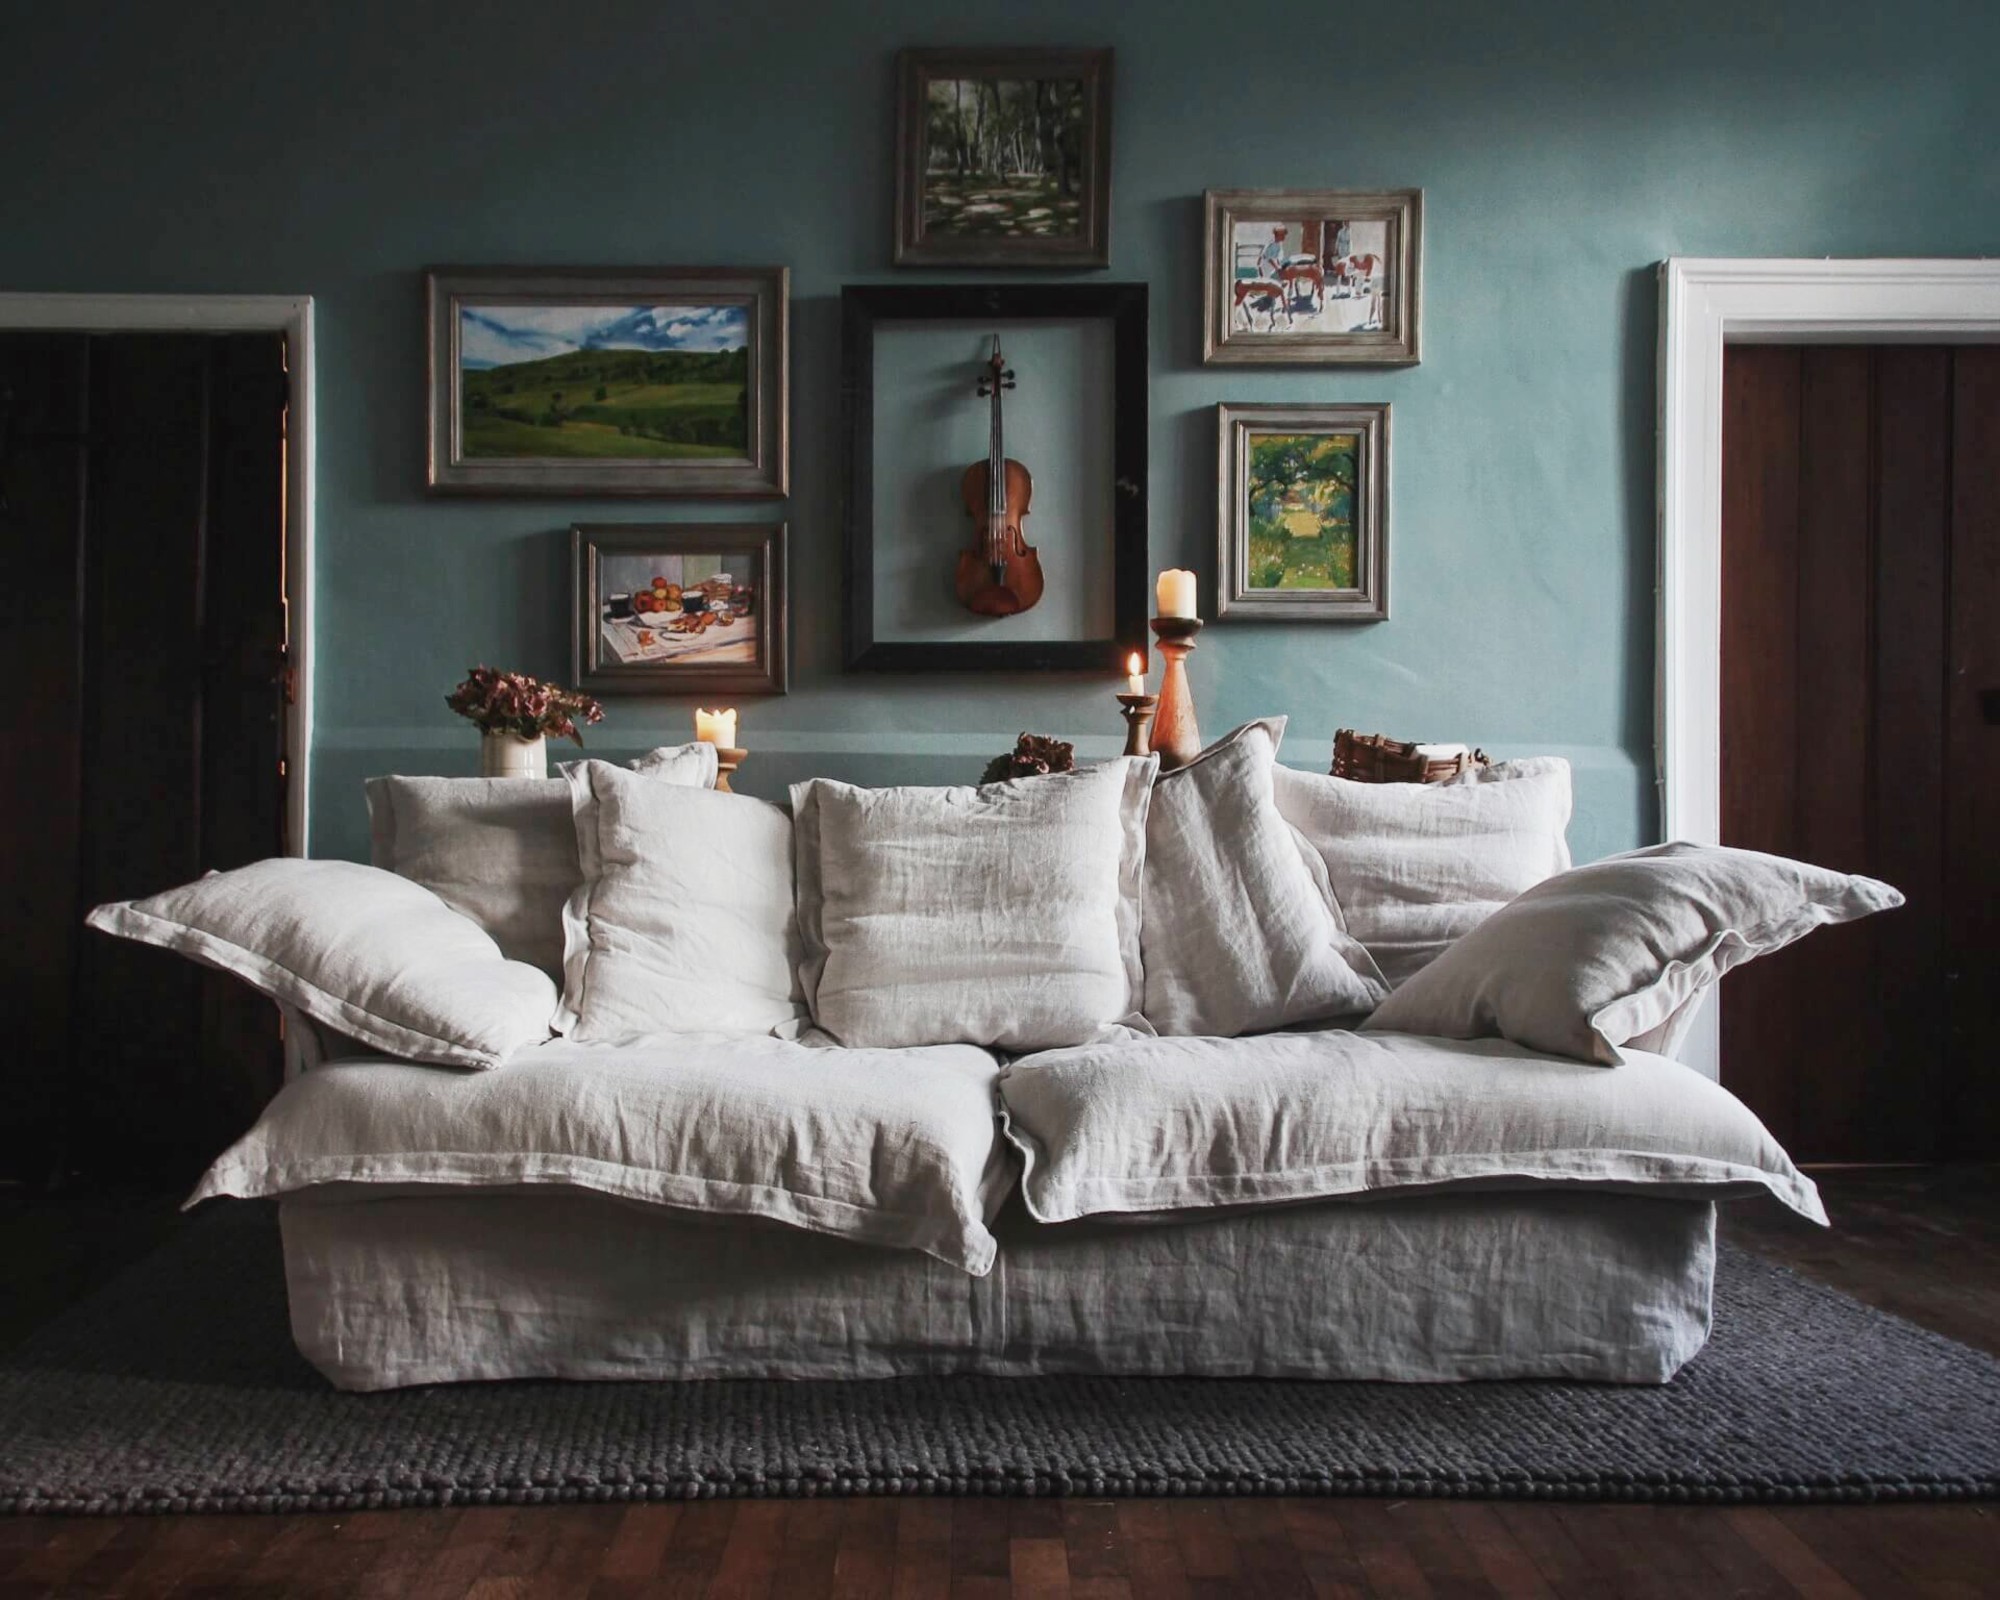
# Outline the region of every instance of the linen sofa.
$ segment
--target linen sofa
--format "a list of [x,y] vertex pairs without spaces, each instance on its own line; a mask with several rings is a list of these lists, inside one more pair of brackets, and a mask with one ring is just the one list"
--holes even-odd
[[1559,762],[1510,763],[1462,783],[1385,793],[1276,766],[1281,720],[1244,727],[1174,774],[1141,760],[971,790],[868,790],[800,784],[788,809],[714,791],[706,746],[657,753],[633,770],[580,762],[552,781],[381,779],[370,786],[376,865],[276,861],[93,913],[94,925],[238,972],[284,1007],[297,1074],[191,1198],[278,1196],[294,1336],[331,1383],[352,1390],[484,1378],[882,1378],[921,1373],[1275,1376],[1433,1381],[1537,1375],[1660,1384],[1700,1349],[1710,1329],[1716,1202],[1761,1192],[1824,1222],[1816,1191],[1751,1113],[1720,1086],[1669,1058],[1703,994],[1727,969],[1820,925],[1895,905],[1888,886],[1762,856],[1670,846],[1573,869],[1567,856],[1568,772]]

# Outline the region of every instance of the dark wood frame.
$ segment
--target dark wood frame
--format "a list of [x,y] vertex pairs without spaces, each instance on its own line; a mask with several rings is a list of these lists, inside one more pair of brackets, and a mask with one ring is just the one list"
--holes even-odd
[[[1388,514],[1390,454],[1390,405],[1385,402],[1317,404],[1218,404],[1218,548],[1216,617],[1220,620],[1375,622],[1389,618],[1388,559]],[[1352,591],[1249,590],[1243,579],[1247,544],[1247,441],[1251,432],[1358,433],[1361,481],[1355,495],[1357,583]]]
[[[665,498],[782,497],[789,491],[789,269],[782,267],[540,268],[438,267],[425,274],[427,333],[427,486],[434,493],[505,495],[552,494]],[[451,310],[464,297],[507,304],[616,302],[679,297],[716,303],[737,302],[750,306],[749,460],[745,462],[573,460],[467,461],[458,454],[458,319]]]
[[[1111,166],[1112,50],[1102,49],[952,47],[905,50],[898,56],[894,262],[897,266],[1090,268],[1108,266]],[[1065,240],[952,238],[926,235],[923,216],[927,84],[935,78],[1080,79],[1084,85],[1084,167],[1080,209],[1081,235]]]
[[[1149,605],[1147,505],[1149,408],[1148,288],[1142,283],[1031,286],[883,285],[848,286],[842,293],[842,418],[847,466],[843,484],[845,665],[849,671],[911,672],[986,671],[1118,672],[1129,652],[1147,657]],[[873,598],[873,385],[875,325],[885,320],[1027,321],[1107,318],[1113,325],[1113,593],[1114,637],[1107,639],[960,643],[875,640]],[[955,550],[940,537],[939,560],[951,560]]]
[[[596,695],[651,695],[786,694],[789,686],[789,615],[787,529],[786,524],[669,522],[642,524],[580,524],[572,527],[571,676],[576,686]],[[697,553],[756,551],[761,589],[755,617],[759,664],[704,666],[647,664],[627,666],[603,663],[598,657],[598,555],[607,552]]]
[[[1420,363],[1424,192],[1420,189],[1366,190],[1255,189],[1207,191],[1204,196],[1203,364],[1311,365],[1316,366],[1362,365],[1400,366]],[[1311,217],[1388,221],[1394,236],[1391,246],[1394,324],[1372,334],[1237,332],[1230,327],[1234,276],[1233,229],[1237,221],[1290,220]]]

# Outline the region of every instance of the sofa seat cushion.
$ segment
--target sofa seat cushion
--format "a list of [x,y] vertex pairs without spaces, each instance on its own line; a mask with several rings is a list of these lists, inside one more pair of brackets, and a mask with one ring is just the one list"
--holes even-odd
[[1751,1112],[1719,1085],[1665,1058],[1635,1055],[1615,1072],[1540,1055],[1501,1041],[1458,1042],[1403,1035],[1328,1031],[1237,1039],[1161,1038],[1043,1053],[1011,1064],[1000,1083],[1006,1132],[1027,1160],[1023,1189],[1031,1215],[1049,1223],[1096,1215],[1160,1213],[1457,1186],[1584,1185],[1620,1191],[1714,1197],[1765,1190],[1812,1220],[1825,1222],[1815,1188]]
[[878,1245],[917,1249],[979,1276],[990,1270],[995,1246],[987,1225],[1012,1186],[1013,1161],[999,1138],[994,1113],[995,1058],[972,1046],[844,1052],[755,1036],[679,1035],[668,1041],[612,1047],[556,1041],[516,1057],[504,1071],[467,1076],[379,1060],[338,1061],[297,1078],[276,1097],[255,1126],[213,1165],[191,1198],[272,1196],[337,1182],[468,1189],[546,1184],[578,1188],[694,1213],[759,1218]]

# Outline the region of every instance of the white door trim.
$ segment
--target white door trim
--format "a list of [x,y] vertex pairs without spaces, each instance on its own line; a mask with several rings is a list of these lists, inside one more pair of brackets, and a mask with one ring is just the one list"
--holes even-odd
[[[1672,259],[1660,266],[1656,766],[1664,837],[1720,842],[1720,676],[1722,368],[1725,343],[1968,343],[2000,341],[2000,260],[1918,259]],[[1714,1076],[1719,1066],[1717,1007],[1706,1006],[1683,1053],[1687,1061]]]
[[18,293],[0,292],[0,331],[48,330],[108,333],[150,331],[227,332],[278,331],[286,336],[291,379],[288,424],[285,562],[289,644],[295,691],[285,735],[287,836],[295,853],[307,853],[309,818],[309,768],[312,744],[314,643],[313,582],[316,449],[314,306],[311,296]]

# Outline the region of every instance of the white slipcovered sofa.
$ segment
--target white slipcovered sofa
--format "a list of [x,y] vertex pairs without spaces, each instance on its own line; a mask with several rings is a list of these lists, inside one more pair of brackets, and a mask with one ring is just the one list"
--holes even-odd
[[1512,762],[1449,786],[1360,786],[1278,767],[1279,718],[1242,728],[1168,775],[1149,758],[974,789],[864,790],[820,780],[795,787],[789,809],[715,791],[709,746],[660,751],[629,768],[583,761],[551,781],[383,779],[370,784],[375,863],[272,861],[91,914],[94,925],[238,972],[285,1008],[300,1070],[192,1197],[279,1197],[294,1337],[332,1383],[352,1390],[480,1378],[882,1377],[941,1372],[1255,1375],[1429,1381],[1530,1375],[1663,1383],[1703,1345],[1710,1325],[1716,1201],[1762,1191],[1823,1222],[1814,1186],[1728,1091],[1669,1058],[1704,991],[1729,969],[1812,929],[1898,903],[1886,885],[1749,853],[1667,845],[1572,869],[1564,842],[1570,781],[1560,761]]

